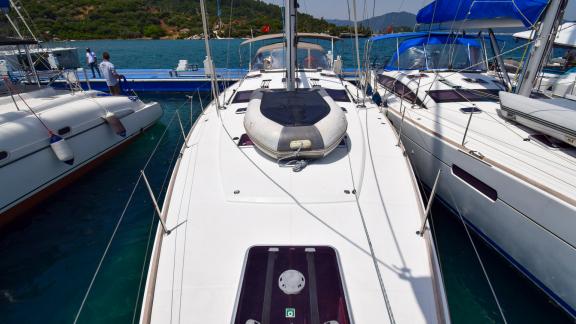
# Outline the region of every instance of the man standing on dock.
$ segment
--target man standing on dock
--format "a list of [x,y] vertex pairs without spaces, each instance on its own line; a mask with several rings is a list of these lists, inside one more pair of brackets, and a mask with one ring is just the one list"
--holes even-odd
[[119,80],[122,77],[116,71],[114,65],[110,61],[110,56],[108,52],[104,52],[102,56],[104,60],[100,63],[99,67],[103,74],[107,84],[110,90],[110,94],[115,95],[120,95],[121,92]]
[[95,69],[98,73],[100,79],[101,77],[101,73],[97,65],[97,58],[95,53],[89,48],[87,48],[86,51],[86,59],[87,63],[91,69],[93,77],[94,79],[95,77]]

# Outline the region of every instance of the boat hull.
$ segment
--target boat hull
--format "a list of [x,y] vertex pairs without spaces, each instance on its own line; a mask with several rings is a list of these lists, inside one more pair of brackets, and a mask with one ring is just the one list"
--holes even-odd
[[[418,176],[426,186],[432,187],[438,171],[442,170],[437,189],[438,196],[461,216],[485,241],[499,252],[527,277],[537,285],[570,314],[576,317],[576,283],[573,279],[576,275],[576,248],[540,221],[543,215],[574,217],[576,210],[573,206],[545,191],[525,181],[504,166],[494,164],[481,157],[476,157],[458,144],[444,138],[407,118],[402,123],[402,116],[396,111],[389,109],[387,116],[399,131],[401,124],[402,141]],[[495,191],[497,198],[493,200]]]
[[0,166],[0,178],[11,190],[2,195],[1,199],[0,220],[0,226],[4,226],[21,214],[79,177],[127,145],[147,128],[153,125],[160,117],[162,113],[161,107],[156,103],[147,104],[128,115],[120,119],[127,131],[126,137],[118,136],[111,126],[104,121],[78,133],[65,137],[74,154],[75,158],[73,165],[68,165],[58,160],[48,144],[39,147],[29,153]]

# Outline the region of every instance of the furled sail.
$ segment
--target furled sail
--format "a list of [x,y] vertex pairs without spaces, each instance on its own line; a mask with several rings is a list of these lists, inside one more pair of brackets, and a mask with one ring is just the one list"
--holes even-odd
[[487,26],[496,27],[521,27],[519,26],[531,27],[539,18],[548,3],[548,0],[461,0],[457,1],[453,0],[436,0],[426,6],[419,11],[417,15],[417,22],[420,24],[443,23],[457,23],[470,28],[481,28],[485,22]]

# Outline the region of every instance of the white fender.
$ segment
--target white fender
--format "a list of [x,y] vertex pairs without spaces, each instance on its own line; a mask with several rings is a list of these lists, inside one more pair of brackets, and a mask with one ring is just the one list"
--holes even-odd
[[113,130],[117,135],[124,137],[126,136],[126,130],[124,126],[120,120],[115,114],[111,112],[107,112],[107,113],[104,118],[108,124]]
[[53,134],[50,139],[50,145],[53,151],[59,160],[67,164],[72,165],[74,162],[74,154],[71,148],[68,144],[65,139],[55,134]]

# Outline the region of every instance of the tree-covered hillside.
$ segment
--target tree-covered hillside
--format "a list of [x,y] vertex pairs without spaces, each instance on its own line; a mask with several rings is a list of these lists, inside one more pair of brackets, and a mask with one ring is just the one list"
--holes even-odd
[[[31,17],[34,28],[42,39],[102,39],[125,38],[183,38],[202,33],[202,26],[199,1],[194,0],[19,0]],[[207,8],[210,19],[210,30],[217,30],[221,37],[228,36],[229,26],[232,37],[250,36],[251,27],[257,35],[263,26],[269,25],[271,33],[282,31],[282,12],[280,7],[255,0],[221,0],[221,26],[218,22],[216,0],[207,0]],[[345,27],[338,27],[323,20],[304,14],[299,14],[299,30],[310,32],[326,32],[336,34],[348,29]],[[232,12],[229,10],[232,1]]]

